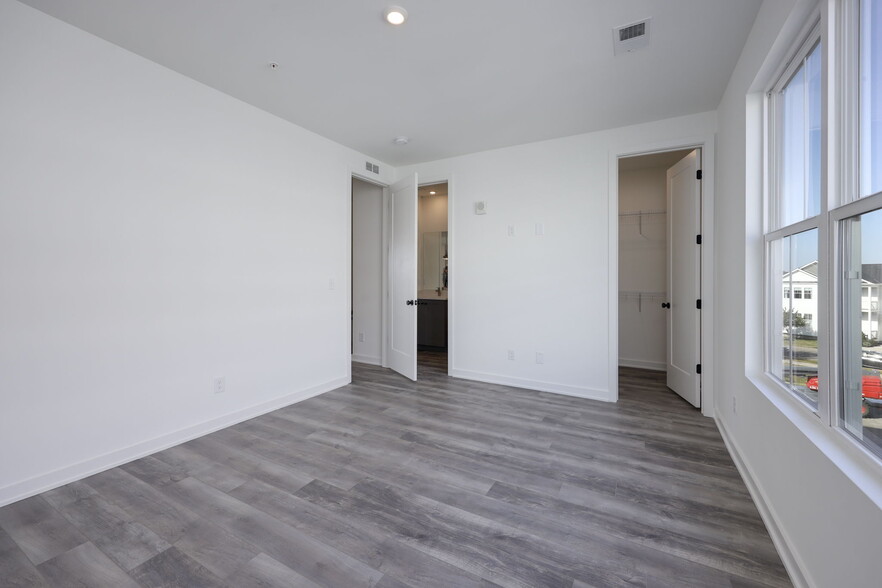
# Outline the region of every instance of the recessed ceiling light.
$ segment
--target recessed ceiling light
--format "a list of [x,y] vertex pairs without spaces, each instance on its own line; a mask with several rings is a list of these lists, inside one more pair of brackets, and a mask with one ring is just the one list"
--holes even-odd
[[407,18],[407,11],[403,8],[396,6],[390,6],[385,10],[384,15],[385,20],[389,23],[396,26],[403,24]]
[[434,191],[430,191],[429,193],[430,195],[434,195],[437,193]]
[[404,136],[399,136],[393,139],[393,143],[397,145],[404,145],[408,144],[409,140],[408,137]]

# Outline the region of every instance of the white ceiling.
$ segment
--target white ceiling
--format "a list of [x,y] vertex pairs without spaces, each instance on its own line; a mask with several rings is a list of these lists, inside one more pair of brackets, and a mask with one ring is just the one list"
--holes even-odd
[[[444,0],[200,0],[22,0],[29,5],[228,94],[388,164],[401,165],[716,109],[762,0]],[[647,49],[614,58],[611,29],[651,16],[651,43]],[[382,12],[390,3],[404,6],[410,15],[406,25],[396,28],[382,21]],[[409,136],[410,144],[401,147],[391,142],[398,135]],[[268,67],[269,61],[281,64],[275,72]]]

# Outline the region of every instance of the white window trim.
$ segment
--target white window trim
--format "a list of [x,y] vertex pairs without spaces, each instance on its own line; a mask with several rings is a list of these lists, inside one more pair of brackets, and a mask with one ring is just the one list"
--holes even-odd
[[[775,83],[767,90],[764,105],[765,131],[764,163],[766,167],[764,209],[764,330],[763,342],[764,352],[764,374],[778,392],[794,399],[801,408],[824,419],[830,419],[827,399],[829,387],[823,384],[829,380],[823,372],[821,341],[819,336],[818,361],[818,374],[821,385],[818,391],[817,408],[771,373],[775,360],[780,361],[779,335],[774,331],[776,314],[773,310],[783,302],[780,280],[775,278],[777,268],[771,261],[772,242],[814,229],[818,230],[819,254],[819,287],[822,282],[821,272],[826,267],[821,245],[823,241],[822,226],[827,208],[824,167],[824,152],[822,148],[820,214],[780,227],[782,207],[778,198],[780,191],[780,153],[778,141],[783,131],[780,110],[782,106],[778,98],[797,72],[804,64],[806,58],[820,43],[822,66],[822,94],[824,90],[824,79],[826,52],[822,29],[824,24],[820,10],[816,10],[799,37],[800,41],[791,48],[789,59],[773,79]],[[818,306],[816,329],[820,334],[828,323],[824,320],[825,312],[819,300],[820,292],[817,298]],[[822,100],[822,146],[826,143],[823,121],[825,113],[823,109],[826,100]],[[790,286],[791,297],[795,298],[796,287]]]

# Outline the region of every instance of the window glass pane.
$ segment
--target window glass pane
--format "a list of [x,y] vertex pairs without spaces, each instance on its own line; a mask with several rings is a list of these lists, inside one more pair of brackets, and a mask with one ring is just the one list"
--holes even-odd
[[862,0],[861,7],[860,91],[861,166],[861,196],[867,196],[882,191],[882,3],[877,0]]
[[818,394],[817,376],[818,370],[818,331],[814,318],[817,314],[817,297],[808,298],[794,296],[797,291],[801,292],[818,284],[818,229],[813,229],[771,242],[770,267],[773,279],[778,280],[778,291],[784,293],[781,298],[772,297],[772,341],[773,359],[770,372],[816,409]]
[[781,103],[780,114],[782,119],[780,143],[779,211],[780,215],[778,226],[785,226],[819,214],[821,186],[820,166],[821,160],[821,64],[820,45],[816,45],[781,92]]
[[844,229],[845,239],[842,253],[844,269],[842,289],[843,305],[841,321],[843,326],[842,375],[840,416],[842,425],[874,450],[882,452],[882,342],[880,338],[880,298],[882,294],[882,210],[878,210],[846,220]]

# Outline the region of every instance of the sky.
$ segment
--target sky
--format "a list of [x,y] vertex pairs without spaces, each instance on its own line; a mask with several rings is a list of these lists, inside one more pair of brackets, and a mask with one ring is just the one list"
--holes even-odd
[[[789,82],[784,92],[784,140],[796,148],[785,151],[782,163],[783,168],[782,189],[784,196],[783,226],[817,214],[820,209],[820,172],[821,108],[820,50],[816,49],[807,57],[804,67]],[[862,30],[860,106],[861,122],[860,167],[860,196],[864,197],[882,192],[882,33],[882,0],[861,0]],[[861,216],[861,264],[882,264],[882,209]],[[817,230],[812,230],[793,236],[790,243],[792,270],[818,260]]]

